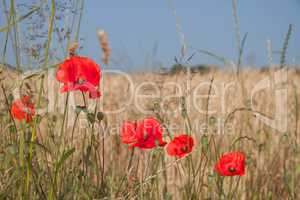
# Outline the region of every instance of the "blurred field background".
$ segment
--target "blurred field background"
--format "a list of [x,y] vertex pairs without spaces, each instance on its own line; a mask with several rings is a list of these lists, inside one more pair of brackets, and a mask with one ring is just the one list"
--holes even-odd
[[[293,25],[288,25],[282,38],[282,47],[276,55],[280,58],[278,64],[272,64],[274,54],[270,42],[266,49],[268,64],[261,68],[243,65],[243,50],[246,44],[247,34],[241,36],[237,13],[236,0],[232,1],[234,28],[237,50],[237,58],[232,61],[214,53],[202,50],[198,52],[216,60],[219,65],[193,65],[189,63],[195,55],[189,52],[179,21],[176,20],[177,32],[181,37],[181,47],[172,67],[153,70],[139,70],[128,73],[101,63],[104,74],[101,81],[101,95],[95,111],[95,101],[89,99],[87,111],[78,106],[83,106],[82,95],[75,92],[69,96],[59,93],[59,85],[54,76],[57,66],[68,55],[71,45],[75,42],[79,43],[78,51],[81,52],[80,28],[83,12],[84,1],[41,1],[28,7],[25,13],[17,13],[18,2],[13,0],[2,2],[6,22],[0,29],[1,36],[0,95],[0,138],[0,199],[213,199],[299,199],[300,186],[299,109],[299,96],[300,72],[297,64],[288,64],[287,55],[291,37],[296,36]],[[167,156],[163,148],[144,151],[137,149],[130,149],[120,141],[119,129],[123,122],[142,119],[147,116],[153,116],[160,120],[165,127],[176,135],[189,130],[196,141],[196,147],[189,157],[178,159]],[[30,94],[37,103],[38,114],[35,141],[31,141],[34,129],[12,120],[9,112],[12,101],[22,94]],[[233,150],[243,151],[247,156],[246,175],[241,177],[220,177],[214,171],[214,166],[220,154]],[[283,128],[286,118],[286,129],[279,130],[263,122],[259,116],[264,116],[273,121],[276,115],[283,116]],[[61,20],[68,5],[72,10],[72,26],[70,30],[61,30],[64,25]],[[25,135],[25,150],[26,168],[20,167],[20,134]],[[24,41],[20,39],[25,30],[20,27],[29,24],[33,22],[30,36]],[[277,113],[276,104],[283,99],[286,109],[284,113]],[[101,45],[96,36],[96,31],[94,41],[101,55]],[[20,41],[30,44],[24,49],[19,46]],[[278,99],[278,91],[286,91],[286,103],[284,94]],[[32,159],[29,158],[31,145],[35,146]],[[14,66],[7,64],[9,60],[14,60]],[[29,187],[24,181],[29,176]],[[34,28],[45,31],[36,33]],[[56,57],[57,51],[61,51],[60,57]],[[263,87],[256,91],[258,85]]]

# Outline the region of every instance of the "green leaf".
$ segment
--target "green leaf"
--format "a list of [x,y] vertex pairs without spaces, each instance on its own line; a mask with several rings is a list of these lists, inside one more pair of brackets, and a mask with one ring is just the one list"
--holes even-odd
[[14,99],[13,95],[11,94],[9,94],[7,98],[10,105],[11,105]]
[[222,56],[217,55],[211,52],[204,50],[198,50],[198,52],[209,56],[217,60],[222,63],[224,64],[222,65],[227,65],[229,62],[229,60]]
[[55,173],[56,175],[59,170],[70,156],[75,152],[75,148],[73,148],[66,151],[64,151],[61,157],[57,163],[56,162],[55,169]]
[[85,106],[76,106],[75,110],[76,114],[80,114],[80,112],[87,112],[87,110]]
[[208,145],[209,141],[208,140],[208,136],[205,135],[201,137],[201,144],[205,146]]
[[36,114],[36,123],[39,124],[40,124],[41,120],[42,120],[42,116],[38,114],[37,116]]
[[156,147],[159,147],[159,143],[160,144],[158,140],[156,138],[155,143]]
[[286,61],[286,57],[287,49],[289,44],[289,40],[290,40],[293,29],[293,28],[292,24],[289,24],[288,31],[285,36],[285,37],[284,41],[283,46],[280,52],[280,68],[283,68],[285,65]]
[[253,160],[251,156],[249,155],[246,156],[246,161],[245,161],[247,165],[249,165],[253,163]]

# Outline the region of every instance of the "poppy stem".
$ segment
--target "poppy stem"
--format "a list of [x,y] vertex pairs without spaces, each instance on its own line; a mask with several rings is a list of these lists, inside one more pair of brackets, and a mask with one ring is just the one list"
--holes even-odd
[[[168,189],[168,179],[167,172],[165,169],[163,172],[164,183],[163,190],[163,194],[166,196],[164,196],[165,198],[163,199],[167,199]],[[163,169],[166,168],[166,163],[164,155],[165,154],[161,154],[161,158],[162,166]]]
[[64,129],[66,119],[68,104],[69,96],[69,92],[67,92],[66,100],[65,103],[64,112],[62,124],[60,132],[60,137],[62,137]]
[[[79,114],[76,114],[76,115],[72,129],[71,136],[71,147],[69,148],[75,148],[73,147],[74,143],[74,134],[76,126],[79,116]],[[71,165],[70,163],[72,170],[73,168],[73,162],[74,158],[72,153],[71,161]]]
[[87,109],[87,104],[85,96],[83,92],[81,92],[84,104],[84,105]]
[[[233,190],[231,192],[231,187],[230,185],[229,198],[227,199],[236,199],[235,196],[237,192],[235,192],[239,190],[238,189],[239,183],[241,178],[239,176],[235,186]],[[231,185],[234,185],[232,182]]]
[[34,143],[36,139],[36,130],[34,127],[32,130],[30,143],[29,146],[29,156],[27,165],[28,165],[27,173],[26,178],[26,191],[29,192],[30,188],[30,184],[31,168],[32,159],[33,155],[34,146],[33,142]]
[[105,143],[105,137],[103,132],[102,141],[102,166],[101,181],[101,186],[103,186],[104,182],[104,174],[105,170],[104,172],[105,166],[105,145],[104,147]]
[[[31,138],[29,146],[29,156],[27,164],[27,168],[26,183],[26,193],[27,191],[29,196],[30,186],[31,168],[32,159],[33,157],[34,147],[34,143],[36,139],[37,130],[37,126],[38,120],[37,122],[37,117],[35,117],[32,125],[31,134]],[[42,75],[40,85],[38,96],[37,108],[39,109],[40,107],[41,102],[41,98],[43,90],[44,75]]]
[[24,183],[25,179],[24,174],[25,176],[25,172],[24,159],[25,159],[24,152],[25,139],[24,137],[25,131],[20,131],[19,140],[19,162],[22,174],[21,181],[22,181],[21,188],[20,188],[22,192],[21,191],[22,196],[24,193],[25,185]]

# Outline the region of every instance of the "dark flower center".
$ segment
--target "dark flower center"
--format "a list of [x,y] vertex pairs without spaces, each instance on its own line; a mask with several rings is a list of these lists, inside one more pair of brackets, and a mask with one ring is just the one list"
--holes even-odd
[[188,152],[188,147],[186,146],[182,146],[180,149],[181,151],[185,153]]
[[147,132],[144,132],[143,137],[144,141],[146,141],[147,140],[149,136]]
[[229,167],[228,170],[228,171],[232,173],[236,171],[237,170],[233,167]]
[[85,83],[86,81],[86,80],[82,78],[78,78],[76,82],[77,84],[81,85]]
[[22,111],[23,112],[26,114],[31,114],[31,109],[26,105],[27,104],[22,102],[20,106],[19,104],[19,107]]

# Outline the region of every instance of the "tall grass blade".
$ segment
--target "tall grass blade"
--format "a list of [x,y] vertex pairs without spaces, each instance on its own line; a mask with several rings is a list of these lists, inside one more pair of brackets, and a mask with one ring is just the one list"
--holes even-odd
[[286,62],[286,56],[287,50],[289,43],[290,38],[292,33],[293,28],[292,24],[289,24],[288,30],[285,36],[285,38],[282,49],[280,53],[281,53],[280,58],[280,68],[283,68],[285,66]]

